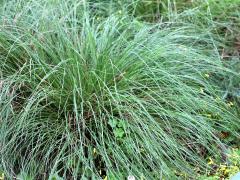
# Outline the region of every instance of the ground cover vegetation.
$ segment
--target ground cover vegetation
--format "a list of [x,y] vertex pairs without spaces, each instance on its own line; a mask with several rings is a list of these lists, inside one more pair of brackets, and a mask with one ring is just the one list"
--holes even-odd
[[239,76],[240,63],[239,59],[240,45],[240,0],[198,0],[194,1],[182,0],[121,0],[90,0],[86,1],[66,0],[11,0],[1,2],[0,15],[0,179],[111,179],[125,179],[130,176],[140,179],[218,179],[229,178],[240,170],[240,144],[239,109],[240,83]]

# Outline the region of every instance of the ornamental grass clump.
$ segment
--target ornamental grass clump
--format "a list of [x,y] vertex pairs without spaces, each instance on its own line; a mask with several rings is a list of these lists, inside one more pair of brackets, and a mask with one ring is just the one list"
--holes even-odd
[[[29,1],[20,5],[22,10],[17,12],[13,9],[5,9],[1,15],[0,48],[0,160],[0,167],[8,178],[16,177],[37,179],[59,177],[66,179],[95,178],[107,178],[120,179],[131,175],[148,179],[175,176],[174,171],[193,173],[193,167],[197,167],[201,170],[209,165],[204,160],[207,154],[221,153],[222,144],[217,134],[221,131],[230,131],[229,123],[233,127],[237,126],[237,117],[218,96],[218,88],[210,83],[211,76],[222,76],[226,71],[213,47],[210,35],[196,29],[191,25],[185,25],[179,26],[159,24],[152,26],[137,22],[129,17],[118,18],[113,16],[96,23],[95,18],[90,16],[87,5],[73,1],[59,1],[58,5],[51,1]],[[211,56],[204,49],[213,50]]]

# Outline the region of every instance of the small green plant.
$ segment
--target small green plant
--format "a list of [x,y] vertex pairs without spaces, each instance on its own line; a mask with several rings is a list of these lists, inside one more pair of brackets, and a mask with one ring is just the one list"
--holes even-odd
[[127,127],[127,122],[126,120],[116,119],[110,119],[108,123],[111,127],[113,131],[113,133],[116,138],[121,140],[126,135]]

